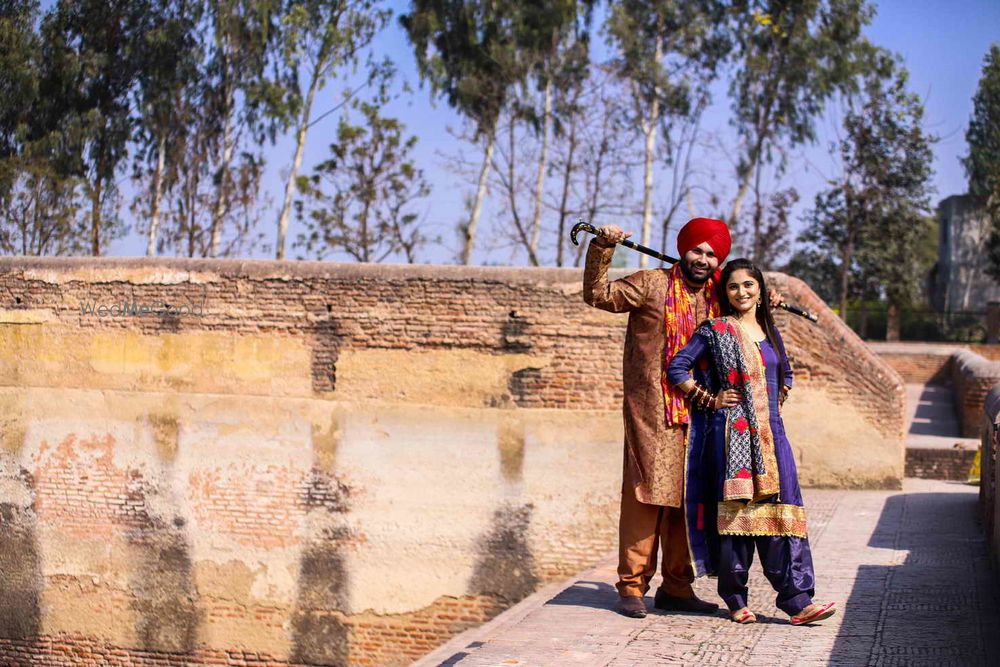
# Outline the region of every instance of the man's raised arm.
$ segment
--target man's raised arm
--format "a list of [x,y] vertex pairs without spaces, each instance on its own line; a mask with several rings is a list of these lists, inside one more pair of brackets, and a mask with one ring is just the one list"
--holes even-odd
[[600,233],[590,241],[586,257],[583,286],[584,301],[590,305],[611,312],[626,312],[640,307],[645,299],[645,285],[647,272],[641,271],[616,281],[609,281],[607,273],[610,266],[617,242],[631,235],[631,232],[624,232],[615,225],[607,225],[600,228]]

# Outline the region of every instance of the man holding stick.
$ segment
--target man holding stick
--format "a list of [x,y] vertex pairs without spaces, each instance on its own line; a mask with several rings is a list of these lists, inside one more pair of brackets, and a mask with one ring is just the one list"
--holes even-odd
[[655,594],[654,607],[665,610],[713,613],[719,606],[696,598],[691,585],[694,579],[683,507],[683,496],[689,408],[683,395],[667,383],[665,371],[674,354],[684,347],[700,322],[719,315],[714,276],[731,249],[731,235],[723,221],[695,217],[679,231],[677,244],[681,260],[669,269],[642,270],[614,282],[606,278],[616,244],[632,235],[613,225],[602,226],[588,248],[583,285],[584,299],[588,304],[613,313],[629,312],[623,363],[625,448],[619,535],[618,588],[621,614],[639,619],[647,615],[643,598],[657,569],[658,545],[662,545],[662,584]]

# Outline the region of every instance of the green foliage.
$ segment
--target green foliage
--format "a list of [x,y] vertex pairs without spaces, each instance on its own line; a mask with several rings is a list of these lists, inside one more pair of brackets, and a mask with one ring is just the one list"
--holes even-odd
[[752,249],[755,260],[765,259],[758,251],[773,241],[786,242],[788,238],[774,239],[775,230],[764,230],[766,199],[761,189],[763,165],[775,164],[778,176],[785,171],[789,149],[815,139],[815,121],[834,92],[853,90],[859,73],[868,69],[871,46],[860,32],[873,16],[873,8],[863,0],[740,0],[731,6],[736,67],[730,86],[732,121],[740,139],[736,175],[739,186],[728,217],[735,225],[740,218],[743,197],[752,189],[755,196],[749,227],[739,235],[741,243]]
[[747,245],[740,244],[741,252],[764,270],[768,270],[776,266],[778,261],[790,248],[790,227],[789,220],[792,208],[799,200],[799,194],[795,188],[789,188],[771,193],[766,205],[755,205],[752,215],[751,226],[758,230],[758,234],[747,234],[745,225],[742,220],[731,228],[734,239],[749,241]]
[[331,157],[317,166],[312,176],[299,178],[302,199],[296,202],[296,211],[306,230],[294,245],[319,260],[333,251],[345,252],[359,262],[381,262],[395,254],[402,254],[408,263],[415,261],[417,253],[428,240],[420,227],[415,202],[428,196],[430,189],[420,169],[415,166],[411,154],[417,140],[414,136],[405,136],[405,127],[399,120],[382,116],[382,109],[390,100],[387,89],[391,77],[385,76],[373,100],[369,102],[357,101],[352,105],[360,115],[360,123],[354,125],[345,115],[339,122],[336,141],[330,145]]
[[740,176],[747,177],[760,160],[769,162],[774,156],[771,150],[776,142],[790,147],[815,139],[814,121],[834,91],[851,85],[859,71],[865,68],[865,54],[871,48],[861,35],[862,28],[872,20],[873,8],[861,0],[743,0],[734,4],[736,56],[739,65],[731,84],[733,123],[744,143],[738,170]]
[[329,77],[334,75],[342,68],[355,68],[360,51],[371,42],[377,32],[385,26],[390,14],[388,10],[379,8],[376,0],[289,0],[282,13],[279,64],[284,70],[283,101],[275,106],[275,113],[288,122],[300,115],[306,96],[302,89],[301,82],[303,75],[309,86],[321,90]]
[[[931,143],[936,140],[923,130],[923,107],[918,97],[906,91],[907,72],[887,54],[879,54],[876,68],[865,77],[862,96],[854,102],[845,119],[846,136],[839,147],[844,167],[843,177],[828,190],[818,194],[806,229],[800,239],[840,273],[839,298],[844,316],[848,299],[884,297],[891,308],[901,309],[915,302],[924,286],[931,256],[928,250],[928,238],[932,233],[929,202]],[[829,264],[820,274],[829,273]]]
[[962,161],[969,179],[969,193],[982,203],[992,223],[992,233],[989,241],[990,275],[1000,281],[1000,46],[993,44],[985,58],[981,77],[973,102],[973,114],[966,135],[970,153]]
[[37,97],[37,63],[40,45],[32,26],[37,19],[38,3],[34,0],[0,0],[0,99],[3,103],[0,107],[0,161],[18,153],[23,134],[29,121],[32,103]]
[[448,104],[473,121],[476,128],[476,137],[492,136],[500,114],[506,105],[511,86],[525,78],[528,66],[518,55],[516,25],[522,3],[512,0],[412,0],[410,13],[401,16],[400,21],[413,45],[421,78],[429,83],[434,94],[444,95]]
[[725,28],[724,3],[708,0],[685,1],[681,0],[622,0],[611,5],[605,28],[618,54],[615,60],[616,69],[622,78],[634,83],[640,108],[647,109],[658,103],[666,120],[675,115],[686,115],[691,107],[692,87],[705,87],[713,79],[717,68],[730,49],[729,38]]

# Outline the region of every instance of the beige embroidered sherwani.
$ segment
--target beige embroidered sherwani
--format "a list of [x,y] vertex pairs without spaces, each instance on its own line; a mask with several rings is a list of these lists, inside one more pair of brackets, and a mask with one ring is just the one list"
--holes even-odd
[[[664,269],[642,270],[610,283],[607,274],[615,248],[603,248],[592,241],[588,249],[584,277],[584,300],[590,305],[612,312],[629,312],[623,362],[625,450],[619,533],[619,581],[616,586],[621,596],[644,596],[657,569],[657,548],[662,544],[662,590],[668,595],[681,598],[692,598],[694,573],[689,552],[683,507],[684,463],[687,447],[685,425],[667,427],[661,376],[666,339],[664,311],[670,275]],[[702,291],[698,290],[694,303],[696,323],[707,319],[707,306]]]
[[[642,503],[681,508],[683,495],[684,459],[687,447],[685,426],[666,426],[664,396],[661,381],[665,336],[664,312],[669,276],[664,269],[641,270],[619,280],[609,282],[607,274],[615,248],[603,248],[591,240],[586,259],[583,293],[586,303],[610,312],[629,313],[623,361],[625,451],[625,486],[633,490],[637,500]],[[695,302],[695,323],[708,318],[707,305],[701,290],[697,290]]]

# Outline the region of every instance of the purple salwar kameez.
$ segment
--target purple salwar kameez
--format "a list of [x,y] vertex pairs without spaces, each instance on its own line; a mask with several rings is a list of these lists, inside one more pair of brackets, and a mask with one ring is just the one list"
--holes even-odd
[[[811,603],[814,592],[814,574],[808,539],[805,534],[805,517],[794,457],[780,415],[778,401],[781,384],[792,386],[792,372],[789,366],[780,367],[781,356],[765,339],[757,345],[765,367],[769,413],[768,420],[773,437],[780,487],[776,496],[751,505],[736,505],[752,515],[738,532],[720,514],[731,513],[734,501],[723,501],[722,492],[725,473],[726,439],[726,409],[704,411],[692,410],[685,494],[689,520],[689,540],[698,575],[717,574],[719,594],[732,612],[747,606],[747,580],[755,549],[759,553],[763,570],[777,593],[777,607],[790,615],[796,615]],[[714,393],[720,390],[722,384],[714,367],[709,338],[697,332],[685,348],[676,354],[668,368],[668,380],[672,385],[680,384],[691,377]],[[778,333],[778,346],[783,345]]]

